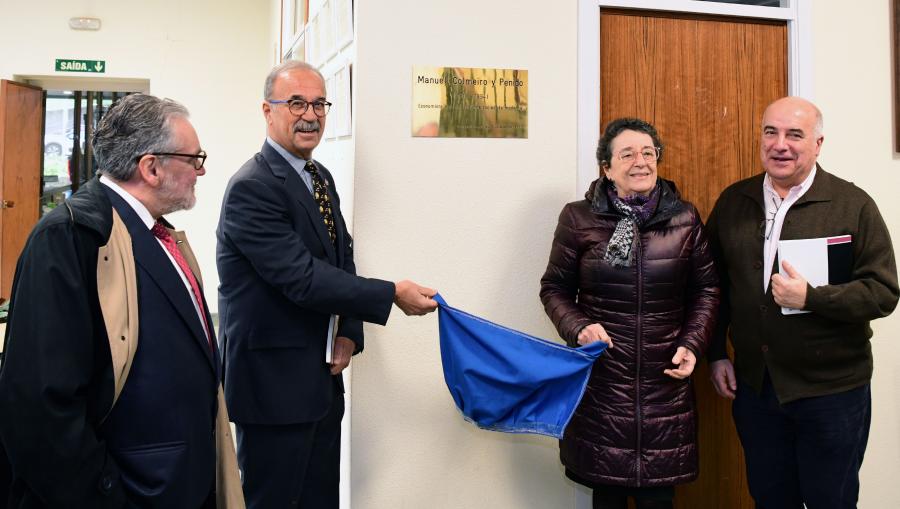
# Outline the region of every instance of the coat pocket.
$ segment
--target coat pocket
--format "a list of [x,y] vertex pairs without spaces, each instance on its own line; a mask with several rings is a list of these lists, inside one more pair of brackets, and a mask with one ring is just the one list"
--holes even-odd
[[176,441],[128,447],[110,452],[120,467],[123,483],[130,492],[140,497],[152,497],[163,493],[172,482],[176,482],[185,474],[186,445],[185,441]]

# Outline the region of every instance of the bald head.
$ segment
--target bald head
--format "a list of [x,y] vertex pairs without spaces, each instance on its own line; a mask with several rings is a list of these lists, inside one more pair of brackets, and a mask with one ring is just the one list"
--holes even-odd
[[800,97],[792,96],[788,96],[776,100],[769,104],[764,113],[763,117],[764,121],[771,108],[772,109],[789,112],[797,118],[809,119],[813,119],[813,133],[817,138],[823,135],[823,117],[821,112],[817,106],[811,102]]
[[761,162],[775,189],[783,198],[792,187],[802,184],[814,167],[823,141],[822,128],[822,114],[816,106],[807,100],[797,97],[784,97],[773,102],[766,109],[763,116],[761,128]]

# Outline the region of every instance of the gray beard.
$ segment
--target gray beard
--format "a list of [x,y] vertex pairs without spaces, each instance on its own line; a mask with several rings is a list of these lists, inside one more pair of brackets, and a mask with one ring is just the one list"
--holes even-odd
[[178,188],[173,178],[164,178],[158,196],[161,203],[161,214],[164,215],[181,210],[190,210],[196,203],[196,197],[193,189],[190,189],[185,192],[181,192]]

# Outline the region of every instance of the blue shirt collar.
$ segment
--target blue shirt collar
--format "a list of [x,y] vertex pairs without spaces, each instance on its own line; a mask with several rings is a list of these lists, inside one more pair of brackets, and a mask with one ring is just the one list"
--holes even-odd
[[288,161],[295,170],[301,172],[308,161],[295,155],[288,151],[275,141],[267,136],[266,138],[266,142],[281,155],[284,159]]

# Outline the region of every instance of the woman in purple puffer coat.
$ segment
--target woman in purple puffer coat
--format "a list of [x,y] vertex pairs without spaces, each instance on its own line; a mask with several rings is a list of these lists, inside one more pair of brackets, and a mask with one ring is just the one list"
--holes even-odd
[[696,207],[681,199],[673,182],[658,178],[657,167],[663,148],[654,126],[641,120],[624,118],[610,122],[598,144],[597,157],[604,176],[592,183],[584,199],[566,205],[561,212],[540,294],[545,309],[560,334],[572,348],[600,340],[609,344],[607,352],[596,361],[584,395],[560,443],[560,456],[569,478],[594,490],[594,509],[624,509],[630,495],[638,508],[671,508],[675,485],[696,479],[698,472],[697,424],[690,376],[696,363],[707,347],[719,303],[718,279]]

